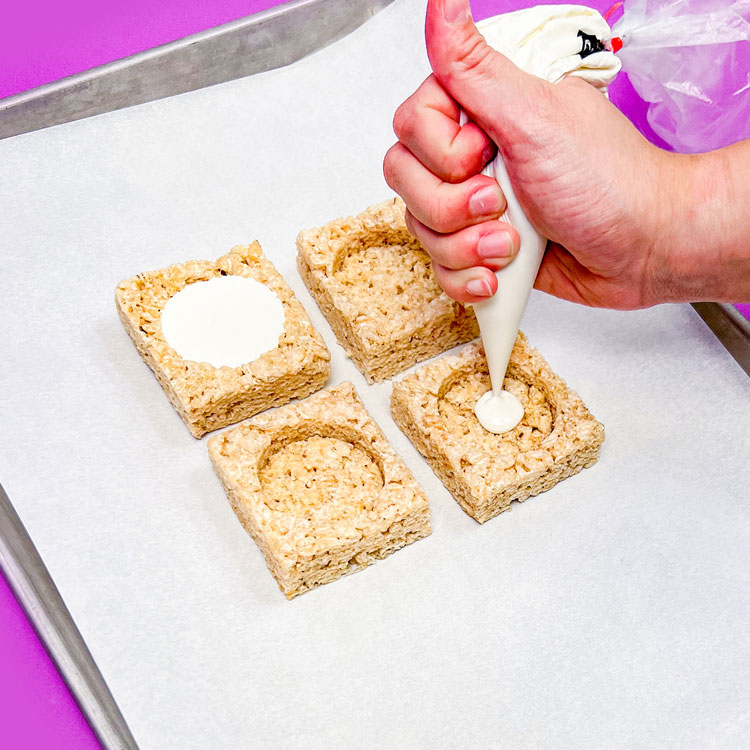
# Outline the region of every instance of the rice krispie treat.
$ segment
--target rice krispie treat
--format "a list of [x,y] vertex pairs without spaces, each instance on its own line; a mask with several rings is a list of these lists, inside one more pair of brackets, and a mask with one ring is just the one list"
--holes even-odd
[[366,411],[350,382],[316,394],[303,401],[258,416],[233,429],[212,437],[208,442],[210,457],[239,519],[263,552],[267,565],[287,599],[352,573],[431,533],[429,502],[402,460],[395,454],[378,426]]
[[[264,410],[310,394],[324,386],[330,371],[330,355],[319,333],[315,331],[304,309],[288,285],[263,253],[259,243],[237,247],[215,261],[190,261],[157,271],[142,273],[119,284],[114,295],[118,313],[127,332],[144,360],[153,371],[171,402],[185,422],[194,437],[199,438],[208,432],[237,422]],[[207,362],[185,359],[168,344],[162,329],[161,316],[167,302],[188,285],[225,276],[245,277],[259,282],[276,295],[283,308],[283,322],[277,345],[251,361],[237,366],[215,366]],[[264,320],[231,320],[231,329],[240,335],[245,326],[264,326]]]
[[299,272],[332,328],[338,340],[370,383],[385,380],[419,362],[476,337],[479,332],[473,311],[447,297],[436,281],[428,255],[407,231],[404,219],[404,204],[399,198],[369,208],[357,216],[339,219],[319,228],[302,231],[297,238]]
[[550,489],[558,482],[597,462],[605,430],[587,409],[577,394],[567,387],[535,349],[530,348],[524,335],[519,332],[513,351],[503,387],[514,394],[524,406],[525,414],[519,425],[503,435],[485,431],[473,413],[476,400],[491,388],[487,364],[479,342],[466,346],[458,356],[447,356],[420,368],[394,385],[391,402],[391,411],[395,421],[426,459],[433,470],[465,511],[481,524],[508,508],[513,500],[521,501]]

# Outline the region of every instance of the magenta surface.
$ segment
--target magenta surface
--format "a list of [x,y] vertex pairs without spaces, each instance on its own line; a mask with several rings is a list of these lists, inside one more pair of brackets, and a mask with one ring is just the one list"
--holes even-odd
[[[0,28],[0,98],[11,95],[280,4],[280,0],[215,0],[209,3],[192,0],[111,0],[107,3],[79,0],[60,2],[29,0],[24,3],[6,3]],[[0,575],[0,746],[22,750],[91,750],[99,745],[13,596],[4,579]],[[611,98],[641,129],[658,142],[646,123],[644,104],[623,76],[611,89]],[[476,0],[472,3],[476,20],[534,3],[516,0]],[[609,1],[593,0],[589,4],[603,12],[613,4]],[[750,320],[750,304],[737,306]]]
[[17,750],[54,750],[66,748],[73,750],[99,750],[100,746],[22,611],[18,605],[4,577],[0,573],[0,746]]

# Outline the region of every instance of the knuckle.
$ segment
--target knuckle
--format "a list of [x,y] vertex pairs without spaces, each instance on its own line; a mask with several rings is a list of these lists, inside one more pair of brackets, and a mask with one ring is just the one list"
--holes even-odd
[[494,51],[489,47],[480,35],[478,38],[474,37],[457,53],[455,60],[455,67],[457,75],[478,74],[484,74]]
[[486,154],[491,143],[487,137],[476,128],[464,126],[454,138],[446,149],[442,159],[443,179],[448,182],[455,183],[462,182],[481,172],[486,160]]
[[390,149],[385,155],[383,163],[383,172],[384,178],[389,187],[395,190],[394,169],[394,159],[392,153],[393,149]]
[[464,181],[469,177],[480,171],[479,158],[475,155],[458,146],[445,154],[442,165],[444,172],[444,181],[456,184]]
[[400,145],[396,144],[389,149],[384,158],[383,163],[383,174],[388,186],[398,192],[399,178],[398,180],[400,156]]
[[421,242],[418,231],[414,222],[411,212],[407,207],[405,213],[405,223],[407,230],[410,234]]
[[420,245],[429,256],[434,267],[442,267],[443,259],[439,250],[435,243],[429,240],[425,241],[420,238]]
[[427,235],[418,238],[422,247],[428,254],[433,262],[443,266],[445,258],[439,238],[434,236]]
[[433,269],[436,279],[441,287],[447,292],[446,286],[449,286],[448,279],[446,276],[447,269],[442,266],[437,259],[431,256],[433,261]]
[[413,129],[412,122],[412,115],[407,101],[398,107],[393,118],[393,129],[395,134],[399,140],[404,140],[410,135]]
[[437,92],[442,92],[442,88],[439,83],[434,73],[430,73],[421,85],[418,91],[423,91],[428,93],[433,94]]
[[466,178],[466,172],[464,162],[465,160],[463,155],[454,150],[445,151],[441,156],[440,163],[440,171],[442,179],[447,182],[454,184],[460,182]]

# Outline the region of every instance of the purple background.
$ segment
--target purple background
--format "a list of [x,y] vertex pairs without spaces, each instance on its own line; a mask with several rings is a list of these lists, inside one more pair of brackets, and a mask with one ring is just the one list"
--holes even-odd
[[[192,0],[113,0],[105,3],[88,0],[68,0],[64,3],[38,0],[3,8],[3,22],[0,26],[0,98],[26,90],[250,14],[281,3],[277,0],[222,0],[209,3]],[[92,750],[100,746],[17,603],[5,580],[0,575],[0,746],[23,750]],[[626,112],[639,128],[657,142],[645,119],[646,108],[623,75],[611,89],[612,101]],[[476,20],[501,12],[533,4],[532,0],[474,0],[472,6]],[[590,0],[589,4],[604,12],[611,6],[611,0]],[[750,305],[738,305],[742,312],[750,319]]]

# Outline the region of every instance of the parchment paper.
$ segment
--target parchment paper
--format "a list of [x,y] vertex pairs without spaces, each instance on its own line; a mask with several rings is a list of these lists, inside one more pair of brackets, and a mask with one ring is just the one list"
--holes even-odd
[[[531,340],[606,426],[607,438],[599,464],[481,527],[463,513],[389,417],[390,383],[369,387],[344,355],[293,268],[296,233],[390,197],[380,171],[395,108],[427,74],[421,1],[399,0],[348,38],[286,69],[0,142],[0,248],[2,259],[0,386],[1,479],[43,556],[142,748],[237,748],[742,747],[750,732],[750,382],[689,306],[664,306],[634,314],[589,310],[534,293],[522,326]],[[266,570],[261,554],[234,516],[208,460],[205,441],[193,440],[121,328],[113,303],[114,286],[124,277],[191,258],[213,258],[256,237],[295,290],[333,353],[332,385],[349,378],[430,497],[435,534],[357,574],[287,602]]]

